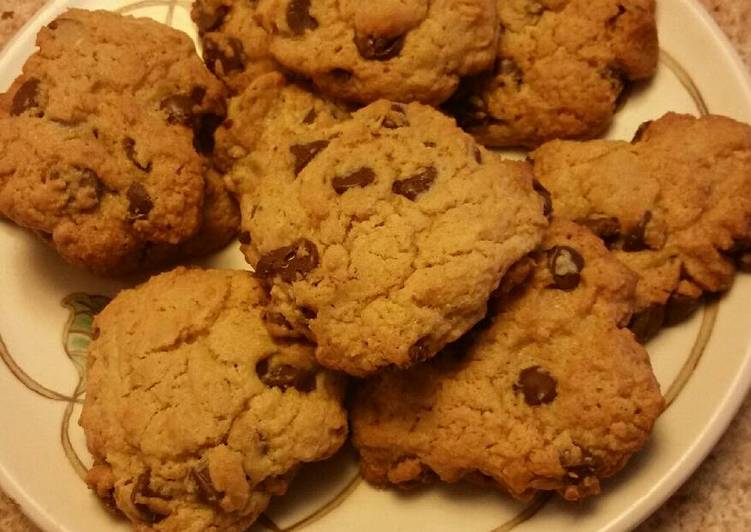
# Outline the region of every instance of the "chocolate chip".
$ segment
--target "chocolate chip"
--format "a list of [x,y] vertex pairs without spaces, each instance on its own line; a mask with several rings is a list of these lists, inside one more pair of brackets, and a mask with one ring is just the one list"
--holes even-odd
[[255,268],[255,276],[262,278],[267,278],[278,275],[286,282],[293,282],[303,277],[318,266],[319,260],[318,252],[314,243],[306,239],[301,239],[291,245],[278,248],[267,253],[260,258]]
[[135,147],[135,140],[129,137],[123,138],[122,144],[123,148],[128,159],[140,170],[146,172],[151,172],[153,163],[149,162],[145,165],[144,165],[138,161],[136,152]]
[[664,326],[671,326],[680,323],[692,315],[701,304],[701,298],[679,293],[672,293],[665,306],[665,311]]
[[337,176],[332,179],[332,185],[336,193],[340,195],[352,188],[362,188],[369,185],[375,181],[376,175],[374,171],[368,167],[362,167],[343,176]]
[[141,520],[147,523],[156,523],[167,517],[154,512],[148,505],[138,502],[138,498],[143,497],[153,497],[154,495],[149,486],[150,482],[150,472],[147,471],[139,475],[131,492],[130,499],[135,509],[139,512],[139,516]]
[[533,179],[533,189],[542,197],[543,201],[543,214],[549,221],[552,217],[553,209],[552,195],[537,179]]
[[620,223],[617,218],[604,215],[599,215],[595,214],[587,218],[576,220],[576,223],[582,225],[598,236],[607,244],[611,244],[620,237]]
[[392,186],[392,192],[396,194],[401,195],[414,202],[419,195],[429,190],[437,177],[437,171],[435,167],[430,166],[423,169],[416,174],[404,180],[395,181]]
[[213,113],[205,113],[198,116],[193,122],[193,145],[195,150],[202,155],[209,155],[213,152],[215,144],[214,134],[216,130],[224,121],[224,117]]
[[410,360],[414,363],[420,362],[426,360],[431,357],[434,353],[431,340],[429,336],[423,336],[409,348],[409,354]]
[[167,113],[167,120],[169,124],[174,124],[191,125],[193,118],[193,114],[194,100],[188,95],[180,94],[167,97],[162,100],[159,108]]
[[403,107],[398,104],[391,104],[390,113],[385,116],[381,124],[384,127],[390,129],[397,129],[402,127],[406,127],[410,125]]
[[14,95],[10,111],[11,115],[16,116],[20,115],[25,111],[39,106],[38,97],[40,81],[35,78],[30,78],[21,85]]
[[294,172],[297,176],[318,154],[328,146],[329,141],[325,140],[320,140],[304,144],[297,144],[291,145],[289,149],[295,159],[294,166]]
[[[10,19],[14,17],[14,12],[12,11],[6,11],[2,12],[2,19],[5,20]],[[54,22],[53,20],[53,23],[50,23],[50,27]]]
[[483,160],[482,155],[482,153],[479,147],[475,146],[473,151],[475,159],[478,164],[482,164]]
[[640,343],[644,343],[656,335],[662,326],[665,320],[665,306],[656,304],[650,306],[633,316],[628,326]]
[[197,486],[199,497],[205,504],[214,505],[218,504],[222,500],[223,496],[222,493],[216,490],[211,480],[209,470],[207,464],[203,464],[199,468],[191,470],[191,475]]
[[129,202],[128,210],[130,215],[135,219],[145,219],[153,208],[153,203],[145,187],[140,182],[134,182],[127,188],[126,196]]
[[303,124],[307,125],[312,124],[315,120],[317,116],[317,111],[313,108],[308,112],[303,119]]
[[398,56],[403,47],[404,41],[404,35],[400,35],[393,37],[383,37],[372,35],[355,34],[354,42],[359,52],[360,56],[367,60],[373,60],[384,61]]
[[573,248],[566,246],[557,246],[552,248],[548,252],[548,267],[553,277],[555,288],[566,291],[570,291],[578,287],[581,279],[581,272],[584,266],[584,260],[581,254]]
[[217,63],[221,64],[222,73],[226,75],[231,72],[244,70],[245,56],[243,44],[239,39],[230,36],[226,41],[228,49],[222,47],[211,39],[204,40],[204,59],[207,66],[214,74],[217,74]]
[[287,24],[291,31],[295,35],[302,35],[307,30],[312,30],[318,28],[318,22],[310,13],[311,0],[290,0],[286,12],[286,18]]
[[270,366],[268,358],[260,361],[256,367],[256,372],[259,378],[266,386],[279,388],[284,391],[290,388],[294,388],[301,392],[306,393],[310,392],[315,389],[316,383],[316,376],[315,371],[301,368],[288,364],[278,364]]
[[525,402],[531,406],[537,406],[550,403],[557,397],[557,383],[556,379],[540,366],[532,366],[521,371],[517,381],[513,386],[514,392],[521,392],[524,396]]
[[654,121],[648,120],[650,121],[643,122],[637,129],[632,139],[631,144],[635,144],[641,141],[643,137],[647,130]]
[[625,234],[622,249],[627,252],[636,252],[644,250],[647,248],[645,240],[645,236],[646,228],[652,217],[651,211],[646,211],[638,225]]
[[317,317],[317,313],[315,310],[308,307],[302,306],[300,310],[306,320],[311,320],[316,318]]
[[229,11],[229,6],[222,5],[215,9],[208,8],[205,2],[196,2],[197,12],[196,23],[199,33],[201,34],[217,30],[222,24]]
[[239,233],[238,237],[238,241],[242,244],[246,245],[250,244],[252,240],[251,235],[249,231],[243,231]]

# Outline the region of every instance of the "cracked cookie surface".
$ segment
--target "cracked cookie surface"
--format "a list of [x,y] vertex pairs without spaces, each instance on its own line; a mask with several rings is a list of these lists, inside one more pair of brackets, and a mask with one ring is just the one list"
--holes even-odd
[[751,127],[726,117],[708,116],[701,118],[670,113],[640,128],[633,143],[610,141],[571,142],[552,141],[532,153],[536,177],[552,196],[554,217],[577,220],[591,228],[607,241],[618,259],[640,275],[637,290],[637,314],[631,327],[643,340],[653,336],[664,322],[673,323],[679,321],[697,307],[702,293],[724,291],[730,287],[736,269],[731,256],[751,248]]
[[[502,161],[479,146],[447,117],[428,106],[379,101],[326,128],[315,121],[330,122],[333,118],[323,111],[307,124],[308,106],[277,112],[271,128],[256,143],[257,148],[235,164],[231,177],[240,196],[242,217],[241,240],[246,258],[272,293],[268,321],[274,334],[303,334],[317,342],[316,357],[322,365],[363,376],[388,365],[407,366],[430,357],[448,343],[459,338],[485,315],[487,299],[509,267],[538,246],[546,225],[541,199],[534,191],[527,163]],[[291,125],[282,136],[278,130],[285,121]]]
[[360,455],[362,476],[375,484],[409,486],[437,477],[450,483],[464,479],[496,485],[525,500],[541,490],[557,490],[565,499],[577,500],[600,492],[600,479],[614,475],[646,441],[664,404],[646,352],[624,326],[633,310],[636,276],[616,260],[593,234],[574,223],[554,221],[533,263],[529,281],[502,296],[497,314],[432,360],[403,372],[387,371],[369,379],[358,389],[351,411],[353,442]]
[[406,2],[399,0],[383,0],[376,2],[317,0],[261,0],[258,5],[258,12],[271,40],[270,49],[273,56],[286,68],[310,78],[323,91],[335,97],[367,104],[381,98],[404,102],[417,101],[433,104],[441,103],[454,92],[461,76],[477,73],[490,67],[496,54],[497,26],[495,0],[421,0]]
[[262,323],[262,309],[267,295],[249,272],[222,270],[192,270],[181,268],[155,277],[139,287],[121,292],[94,320],[94,338],[88,353],[87,393],[81,420],[95,462],[86,479],[98,495],[124,513],[138,530],[181,531],[244,531],[267,506],[272,495],[282,495],[298,465],[327,458],[341,446],[347,436],[347,418],[341,402],[344,391],[342,378],[315,365],[312,347],[298,343],[273,341]]
[[[0,213],[46,238],[68,262],[105,274],[117,274],[144,268],[189,254],[189,249],[215,249],[225,244],[234,233],[238,219],[237,208],[216,181],[206,182],[206,156],[213,149],[213,130],[224,115],[224,88],[203,66],[188,36],[148,19],[136,19],[102,11],[91,12],[73,9],[64,13],[38,32],[39,51],[29,58],[21,75],[0,98],[0,148],[5,155],[0,162]],[[205,202],[205,188],[214,195]],[[203,226],[202,220],[212,220],[217,224]],[[199,233],[198,240],[185,244]]]
[[498,14],[502,28],[494,71],[466,81],[447,106],[463,127],[487,146],[534,146],[556,138],[583,138],[597,136],[609,125],[620,95],[629,81],[648,78],[656,71],[658,48],[654,0],[498,0]]
[[196,0],[191,7],[191,16],[197,27],[203,48],[203,57],[208,68],[217,76],[224,81],[233,93],[239,93],[256,78],[263,74],[276,69],[276,64],[269,52],[269,36],[257,20],[257,3],[244,0]]

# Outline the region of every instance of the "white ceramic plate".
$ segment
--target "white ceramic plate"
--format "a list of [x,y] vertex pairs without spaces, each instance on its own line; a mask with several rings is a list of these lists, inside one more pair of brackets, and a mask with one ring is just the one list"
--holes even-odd
[[[541,498],[525,506],[500,493],[467,486],[438,486],[408,494],[375,490],[359,480],[351,452],[345,451],[328,463],[305,468],[286,497],[273,503],[256,528],[322,530],[461,530],[483,532],[494,530],[622,530],[631,528],[657,508],[696,468],[731,421],[751,382],[751,277],[740,275],[733,289],[680,327],[668,329],[648,346],[656,374],[671,405],[657,423],[651,443],[615,479],[605,482],[605,494],[583,504],[567,505],[554,498]],[[91,315],[107,300],[90,294],[111,295],[127,284],[104,281],[68,266],[27,232],[0,221],[0,359],[0,486],[46,531],[88,532],[130,529],[125,522],[111,518],[79,478],[90,460],[78,422],[82,389],[82,373]],[[662,0],[658,15],[662,54],[659,71],[652,83],[637,88],[617,117],[608,136],[629,139],[640,122],[657,117],[669,110],[699,114],[711,111],[751,123],[751,81],[743,64],[710,18],[694,0]],[[67,7],[101,8],[103,2],[58,0],[50,2],[13,40],[0,58],[0,88],[6,89],[34,49],[35,32]],[[157,19],[193,34],[188,1],[135,1],[109,0],[106,8]],[[236,245],[204,263],[220,267],[246,267]]]

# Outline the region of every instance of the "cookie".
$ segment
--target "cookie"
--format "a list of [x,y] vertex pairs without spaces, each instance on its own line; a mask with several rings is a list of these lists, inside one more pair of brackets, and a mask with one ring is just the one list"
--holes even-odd
[[480,327],[429,362],[402,372],[386,371],[366,381],[356,393],[351,412],[353,442],[360,455],[361,471],[366,479],[378,485],[411,486],[437,478],[450,483],[464,479],[501,487],[522,500],[540,491],[557,491],[567,500],[577,500],[600,492],[600,480],[616,473],[644,445],[664,404],[646,352],[625,327],[633,307],[636,276],[612,256],[599,240],[586,229],[568,222],[554,222],[535,260],[529,281],[503,297],[498,312]]
[[122,291],[94,320],[94,338],[88,350],[87,391],[80,421],[94,462],[86,481],[102,499],[122,512],[138,530],[178,531],[191,530],[245,531],[266,507],[272,495],[282,495],[300,464],[328,458],[345,442],[348,418],[341,404],[344,391],[342,378],[315,365],[312,347],[300,343],[276,342],[268,335],[261,319],[266,296],[259,283],[245,271],[180,269],[154,277],[138,288]]
[[[307,125],[308,105],[278,113],[285,117],[257,142],[257,148],[235,164],[230,180],[240,192],[242,249],[259,278],[267,282],[271,295],[268,320],[275,335],[302,334],[317,342],[316,358],[322,365],[362,377],[389,365],[407,366],[432,356],[448,343],[460,337],[484,316],[488,298],[510,266],[538,246],[546,224],[542,202],[532,187],[530,170],[524,162],[505,162],[480,147],[449,118],[434,109],[420,104],[398,104],[382,100],[353,113],[350,118],[325,128],[315,124],[332,119],[323,112]],[[284,122],[295,123],[282,136],[277,130]]]
[[[225,90],[200,61],[188,36],[149,19],[136,19],[102,11],[91,11],[69,10],[41,30],[36,40],[40,50],[29,58],[21,75],[0,99],[0,148],[5,155],[0,162],[0,213],[20,225],[32,229],[54,245],[65,260],[105,275],[120,274],[147,267],[154,256],[175,258],[181,254],[181,245],[195,237],[207,216],[218,221],[219,212],[207,212],[205,198],[207,159],[213,148],[213,131],[225,114]],[[234,234],[233,226],[209,232],[214,241],[201,244],[206,248],[215,249],[226,244],[225,234]],[[225,201],[222,208],[231,209],[236,222],[237,209]]]
[[311,79],[324,92],[337,98],[369,104],[380,98],[406,102],[417,101],[438,105],[455,91],[460,77],[477,73],[490,67],[496,55],[498,29],[495,0],[462,0],[418,1],[384,0],[377,2],[333,2],[329,0],[260,0],[257,7],[260,20],[270,36],[270,51],[274,58],[287,69]]
[[641,127],[633,143],[613,141],[568,142],[556,141],[546,144],[532,154],[536,179],[551,193],[554,217],[577,220],[593,229],[607,242],[618,259],[640,275],[637,290],[637,312],[632,327],[643,340],[652,336],[664,322],[676,323],[696,308],[703,292],[722,292],[730,287],[736,269],[731,256],[751,248],[751,126],[718,116],[695,117],[670,113],[658,120]]
[[[306,84],[292,83],[277,71],[260,76],[228,103],[227,119],[216,131],[216,143],[213,159],[214,165],[225,171],[229,171],[237,161],[241,160],[254,151],[268,149],[259,145],[265,138],[271,143],[276,143],[282,138],[294,135],[296,131],[313,130],[330,126],[349,118],[352,109],[345,103],[323,97]],[[228,184],[239,197],[243,194],[243,188],[250,183],[244,179],[233,180],[229,174]]]
[[648,78],[655,72],[659,53],[655,17],[655,0],[498,0],[498,10],[502,28],[495,65],[492,72],[466,81],[447,107],[463,127],[487,146],[535,146],[556,138],[587,138],[597,136],[609,125],[623,91],[630,81]]
[[192,5],[191,16],[197,27],[203,50],[204,60],[209,69],[227,85],[234,94],[239,93],[256,78],[265,73],[276,70],[276,64],[269,52],[269,36],[256,20],[257,7],[254,2],[234,0],[196,0]]

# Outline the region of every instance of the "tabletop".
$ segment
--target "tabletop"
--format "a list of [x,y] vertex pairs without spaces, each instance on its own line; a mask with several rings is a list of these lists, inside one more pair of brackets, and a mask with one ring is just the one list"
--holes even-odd
[[[653,515],[638,527],[637,532],[646,532],[672,530],[689,531],[732,530],[751,530],[751,395],[745,400],[727,432],[693,476]],[[751,0],[700,0],[732,41],[747,65],[751,66],[751,29],[748,24],[751,17]],[[33,14],[45,4],[47,0],[0,0],[0,49]],[[0,532],[39,532],[38,528],[22,514],[14,502],[0,491]]]

